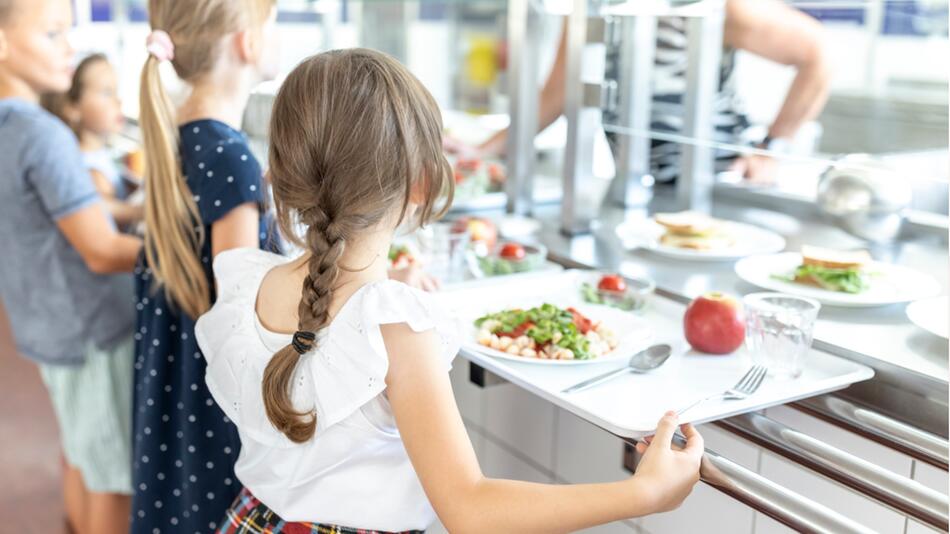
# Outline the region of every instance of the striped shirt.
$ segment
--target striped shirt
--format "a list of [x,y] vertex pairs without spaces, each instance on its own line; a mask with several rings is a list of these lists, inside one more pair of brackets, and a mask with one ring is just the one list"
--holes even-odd
[[[687,88],[686,75],[688,62],[687,39],[687,21],[681,17],[662,17],[658,19],[656,38],[656,55],[651,83],[652,90],[651,131],[672,134],[682,134],[685,111],[684,96]],[[713,140],[722,143],[741,143],[750,124],[735,90],[735,65],[736,49],[724,47],[721,58],[718,90],[714,98],[712,123],[714,128]],[[681,143],[657,139],[651,139],[651,172],[657,181],[665,182],[674,181],[680,172]],[[617,79],[619,72],[619,50],[615,47],[607,47],[607,78]],[[716,171],[726,170],[736,156],[735,152],[716,149]],[[620,117],[614,112],[605,112],[605,124],[621,125]]]

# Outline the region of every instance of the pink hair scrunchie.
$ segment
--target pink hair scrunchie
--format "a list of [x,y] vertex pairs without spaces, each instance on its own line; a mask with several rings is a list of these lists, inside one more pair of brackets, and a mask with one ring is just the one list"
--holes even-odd
[[174,59],[174,45],[170,37],[165,31],[159,30],[154,30],[148,36],[146,42],[146,48],[149,53],[160,61],[170,61]]

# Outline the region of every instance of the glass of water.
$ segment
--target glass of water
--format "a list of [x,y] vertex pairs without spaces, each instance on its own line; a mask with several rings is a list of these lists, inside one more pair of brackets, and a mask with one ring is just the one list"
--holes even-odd
[[755,293],[746,296],[743,300],[746,322],[746,332],[745,343],[755,363],[768,367],[770,375],[780,379],[793,379],[801,375],[803,368],[803,360],[811,345],[815,321],[821,304],[814,299],[779,293]]
[[468,271],[465,261],[465,255],[469,242],[469,234],[466,227],[458,227],[449,222],[432,222],[416,234],[423,253],[427,258],[426,271],[445,283],[459,282],[464,280]]

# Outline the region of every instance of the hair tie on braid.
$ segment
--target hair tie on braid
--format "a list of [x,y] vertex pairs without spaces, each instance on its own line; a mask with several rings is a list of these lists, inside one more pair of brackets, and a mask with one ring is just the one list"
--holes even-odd
[[302,355],[308,352],[312,349],[314,340],[316,339],[315,333],[306,331],[297,331],[293,336],[292,346],[298,354]]

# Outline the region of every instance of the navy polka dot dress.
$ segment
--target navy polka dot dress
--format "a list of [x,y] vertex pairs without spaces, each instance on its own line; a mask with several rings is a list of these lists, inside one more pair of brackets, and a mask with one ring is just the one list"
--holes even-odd
[[[206,364],[195,339],[194,320],[178,312],[160,289],[156,291],[143,255],[135,271],[137,322],[133,425],[134,430],[132,534],[186,533],[212,533],[241,488],[232,471],[239,452],[239,438],[236,430],[212,399],[204,380]],[[182,166],[187,183],[197,203],[205,233],[201,257],[210,287],[214,287],[211,265],[211,225],[234,208],[246,203],[263,204],[264,197],[261,167],[251,153],[243,134],[218,121],[200,120],[183,125],[180,130]],[[262,248],[274,249],[267,222],[262,216],[260,240]]]

